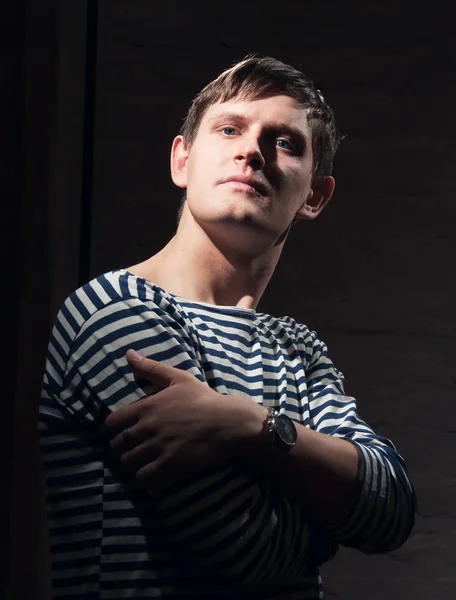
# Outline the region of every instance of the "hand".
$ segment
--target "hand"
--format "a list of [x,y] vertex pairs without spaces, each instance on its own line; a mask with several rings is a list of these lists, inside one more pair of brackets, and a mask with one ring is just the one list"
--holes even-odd
[[[128,350],[126,359],[139,376],[162,389],[155,394],[113,412],[105,421],[109,433],[114,436],[110,444],[127,470],[136,473],[136,478],[147,483],[162,483],[175,478],[190,470],[194,471],[208,467],[228,459],[246,450],[250,442],[261,433],[265,416],[265,409],[251,400],[238,396],[220,395],[188,372],[142,357],[133,350]],[[128,426],[128,435],[123,434]]]

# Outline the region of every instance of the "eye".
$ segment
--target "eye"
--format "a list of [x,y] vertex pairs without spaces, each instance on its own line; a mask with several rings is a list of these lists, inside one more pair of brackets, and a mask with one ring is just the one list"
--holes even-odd
[[294,148],[288,140],[284,139],[278,139],[277,142],[277,144],[281,144],[279,147],[289,151],[294,151]]
[[[226,126],[221,129],[222,133],[223,133],[228,136],[231,136],[235,134],[235,130],[234,128],[229,126]],[[227,132],[231,132],[232,133],[227,133]]]

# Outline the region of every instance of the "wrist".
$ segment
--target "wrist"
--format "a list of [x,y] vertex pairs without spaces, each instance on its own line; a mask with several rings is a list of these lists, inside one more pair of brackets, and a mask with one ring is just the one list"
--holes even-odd
[[255,457],[271,450],[271,437],[266,425],[269,414],[267,409],[261,405],[247,398],[239,396],[229,396],[228,403],[225,396],[224,425],[221,432],[222,443],[226,450],[228,456],[245,457]]
[[246,423],[246,427],[244,431],[245,436],[240,447],[243,455],[252,457],[268,463],[280,460],[287,455],[290,450],[294,447],[297,441],[297,431],[295,423],[285,414],[272,407],[267,408],[257,404],[255,405],[251,415],[251,421]]

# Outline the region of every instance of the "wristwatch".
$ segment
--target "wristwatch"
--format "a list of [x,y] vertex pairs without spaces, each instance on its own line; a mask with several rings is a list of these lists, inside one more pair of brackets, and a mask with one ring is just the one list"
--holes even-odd
[[293,420],[286,415],[273,408],[268,408],[268,416],[266,419],[266,426],[271,436],[272,442],[271,447],[273,451],[278,450],[279,452],[286,453],[295,445],[297,438],[297,431]]

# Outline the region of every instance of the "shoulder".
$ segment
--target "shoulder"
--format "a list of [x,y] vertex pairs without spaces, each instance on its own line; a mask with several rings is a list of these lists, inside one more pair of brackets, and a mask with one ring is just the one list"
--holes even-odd
[[162,290],[140,278],[124,270],[116,270],[98,276],[77,289],[63,302],[56,319],[56,325],[63,329],[70,338],[74,339],[88,325],[100,320],[99,326],[103,328],[110,320],[120,322],[128,313],[139,316],[144,311],[178,316],[176,307],[169,296]]
[[316,355],[326,354],[327,350],[326,344],[320,339],[316,331],[311,329],[305,324],[288,315],[277,317],[267,314],[258,314],[258,316],[273,334],[278,338],[282,338],[282,340],[290,342],[296,347],[305,360],[307,365],[315,359]]
[[47,356],[60,366],[61,375],[67,369],[69,361],[75,361],[82,357],[89,363],[88,357],[104,349],[105,353],[117,352],[126,343],[134,339],[140,344],[152,345],[156,348],[162,343],[168,351],[171,346],[180,344],[191,346],[188,331],[188,321],[176,303],[165,291],[142,279],[122,270],[102,274],[76,290],[64,301],[57,315],[50,337]]
[[168,293],[147,281],[120,269],[97,277],[73,292],[64,302],[58,314],[51,334],[46,365],[47,372],[56,383],[54,387],[73,388],[81,378],[95,386],[94,393],[99,393],[98,385],[113,386],[128,370],[125,354],[128,348],[132,348],[144,355],[175,365],[187,361],[192,354],[193,347],[187,320],[177,304]]

